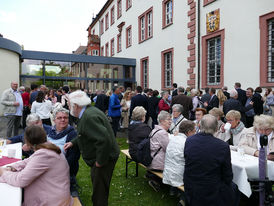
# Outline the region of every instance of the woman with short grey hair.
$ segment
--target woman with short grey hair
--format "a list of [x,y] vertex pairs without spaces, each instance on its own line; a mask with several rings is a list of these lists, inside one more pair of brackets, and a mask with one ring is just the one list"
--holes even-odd
[[183,111],[183,106],[180,104],[174,104],[172,107],[172,121],[171,125],[169,129],[169,131],[171,134],[175,134],[178,133],[180,124],[182,123],[180,122],[187,120],[183,115],[182,113]]
[[57,108],[54,110],[53,111],[53,115],[52,113],[53,117],[53,121],[54,120],[56,119],[56,115],[60,112],[64,113],[68,115],[69,115],[69,110],[66,109],[61,107],[62,108]]
[[245,153],[250,155],[259,156],[260,142],[260,136],[265,135],[268,137],[267,155],[269,160],[274,160],[274,155],[270,154],[274,152],[274,119],[272,116],[266,115],[261,114],[260,116],[255,116],[254,120],[253,127],[247,129],[245,136],[240,142],[239,145],[244,148]]

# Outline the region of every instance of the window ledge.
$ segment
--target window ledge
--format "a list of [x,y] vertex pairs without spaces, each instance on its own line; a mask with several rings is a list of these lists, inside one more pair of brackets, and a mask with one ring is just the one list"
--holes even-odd
[[168,27],[174,23],[172,22],[168,24],[162,26],[162,29],[164,29]]

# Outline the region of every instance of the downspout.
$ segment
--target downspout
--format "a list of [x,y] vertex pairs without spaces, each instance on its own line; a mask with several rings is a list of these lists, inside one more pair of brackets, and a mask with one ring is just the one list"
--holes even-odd
[[200,89],[200,81],[201,77],[200,66],[200,0],[198,0],[198,8],[197,23],[197,27],[198,27],[197,29],[198,43],[197,42],[198,46],[197,48],[198,56],[198,63],[197,61],[198,69],[198,89]]

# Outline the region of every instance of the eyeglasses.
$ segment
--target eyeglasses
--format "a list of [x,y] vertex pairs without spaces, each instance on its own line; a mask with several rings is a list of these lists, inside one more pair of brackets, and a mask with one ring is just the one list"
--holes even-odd
[[57,120],[61,120],[62,119],[67,120],[69,118],[67,117],[56,117]]

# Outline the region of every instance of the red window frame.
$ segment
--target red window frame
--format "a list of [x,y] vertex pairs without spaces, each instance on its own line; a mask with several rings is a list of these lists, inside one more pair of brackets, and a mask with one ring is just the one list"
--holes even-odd
[[204,0],[203,5],[203,6],[207,6],[207,5],[212,3],[213,2],[217,0]]
[[146,57],[145,57],[141,59],[140,60],[140,76],[141,84],[142,88],[145,88],[144,85],[145,87],[144,83],[144,79],[143,72],[144,72],[143,63],[145,61],[147,61],[147,86],[146,88],[149,88],[149,56],[148,56]]
[[109,45],[108,41],[105,45],[105,56],[108,57],[109,55]]
[[268,20],[273,19],[274,17],[274,12],[270,12],[259,17],[260,37],[260,86],[263,87],[272,87],[274,86],[274,82],[268,82],[268,78],[267,74],[268,70]]
[[[174,48],[170,48],[168,49],[167,49],[161,52],[161,71],[162,75],[161,76],[161,84],[162,90],[169,89],[172,87],[173,83],[174,66]],[[171,62],[172,68],[171,66],[172,71],[171,80],[171,87],[165,87],[165,54],[171,52],[172,60],[172,64]]]
[[[132,0],[130,0],[126,0],[126,11],[130,8],[132,7]],[[129,2],[129,1],[130,1],[130,5]]]
[[[162,3],[162,29],[163,29],[173,24],[173,20],[174,4],[174,0],[163,0]],[[166,6],[168,2],[169,2],[172,1],[172,18],[171,16],[172,21],[170,23],[166,24]]]
[[[122,37],[120,32],[117,36],[117,53],[121,52],[122,50]],[[121,44],[119,47],[119,39],[120,37]]]
[[111,9],[111,24],[112,26],[115,22],[115,6],[113,5]]
[[[225,30],[223,29],[203,36],[202,37],[202,88],[210,87],[211,88],[222,88],[224,84],[224,48]],[[207,41],[218,36],[222,37],[221,38],[221,59],[220,78],[220,83],[217,85],[208,85],[207,80],[207,58],[208,52]]]
[[100,34],[102,35],[104,32],[104,19],[105,18],[101,19],[100,24]]
[[100,56],[104,56],[104,45],[103,47],[102,45],[101,50]]
[[110,55],[113,56],[114,56],[115,52],[115,45],[114,44],[115,42],[113,37],[110,41]]
[[[117,0],[117,19],[119,19],[122,15],[122,0]],[[119,7],[121,7],[121,13],[119,8]]]
[[[130,47],[132,44],[132,26],[131,25],[127,27],[126,30],[126,48]],[[131,40],[129,43],[128,34],[129,30],[131,34],[130,37],[131,35]]]
[[105,16],[105,29],[106,31],[109,27],[109,12],[107,12],[107,14]]
[[[139,43],[141,43],[153,37],[153,7],[150,7],[150,8],[138,17],[138,26],[139,28],[138,27],[139,39]],[[143,39],[141,39],[141,20],[144,16],[145,20],[145,38]],[[152,17],[152,23],[151,32],[151,36],[148,36],[148,15],[151,11]]]

